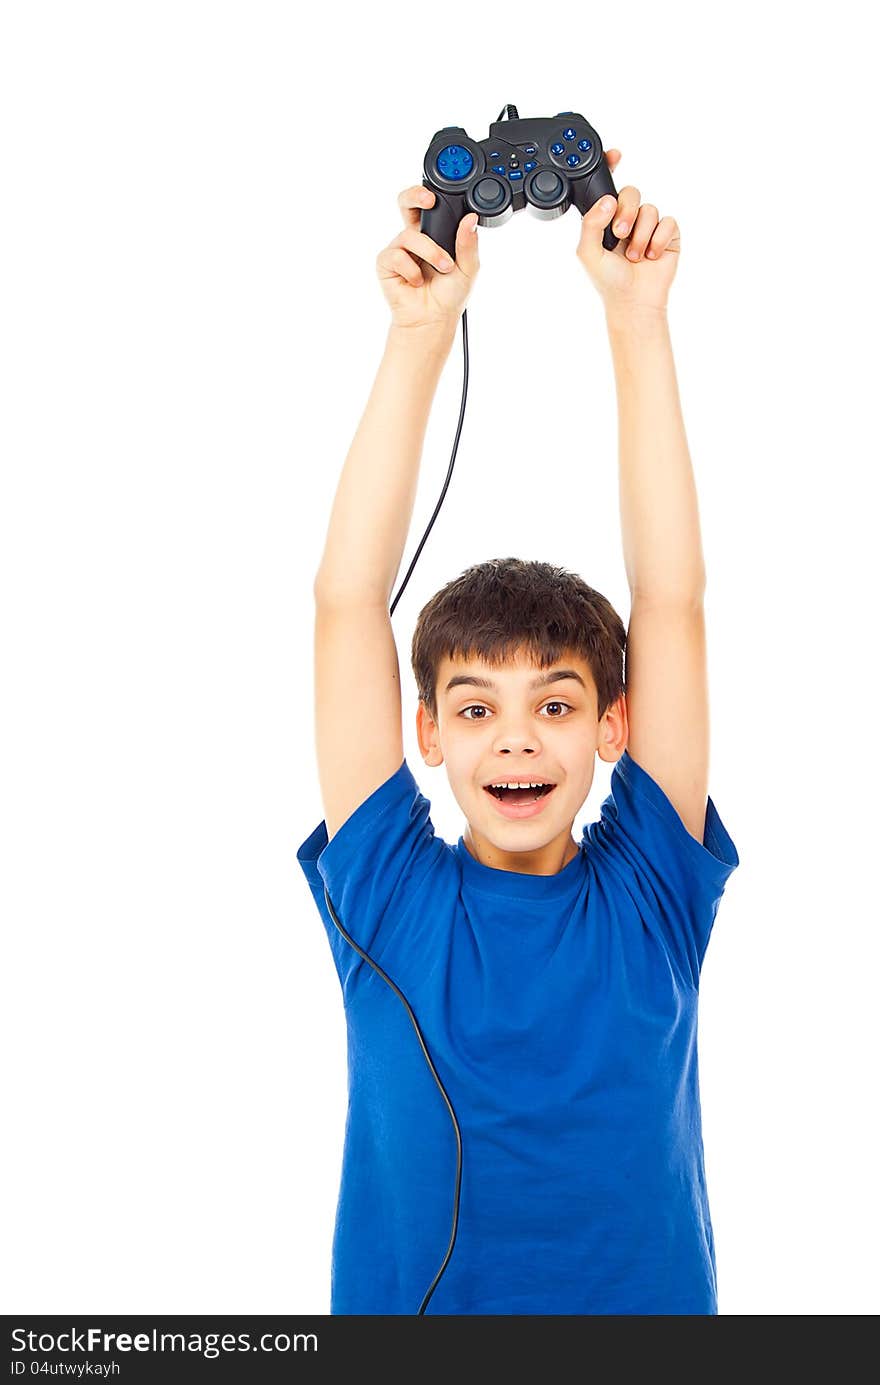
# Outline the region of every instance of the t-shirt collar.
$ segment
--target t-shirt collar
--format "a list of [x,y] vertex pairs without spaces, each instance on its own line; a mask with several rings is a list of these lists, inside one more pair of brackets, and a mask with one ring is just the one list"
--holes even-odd
[[585,865],[585,851],[582,843],[577,854],[559,872],[549,875],[539,875],[510,871],[487,866],[474,858],[466,846],[462,834],[455,847],[455,853],[460,863],[464,883],[490,894],[529,899],[547,899],[564,897],[576,892],[582,881]]

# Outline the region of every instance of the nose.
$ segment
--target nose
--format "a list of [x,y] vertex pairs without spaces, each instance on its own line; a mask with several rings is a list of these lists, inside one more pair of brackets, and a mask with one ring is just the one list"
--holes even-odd
[[526,733],[518,733],[514,731],[501,731],[496,739],[496,752],[503,754],[534,754],[536,749],[534,735]]

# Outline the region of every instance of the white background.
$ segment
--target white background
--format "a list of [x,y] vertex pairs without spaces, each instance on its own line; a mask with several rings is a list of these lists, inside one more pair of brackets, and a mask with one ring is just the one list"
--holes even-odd
[[[3,491],[0,511],[4,1111],[2,1311],[26,1313],[325,1313],[346,1101],[344,1014],[327,938],[294,853],[323,816],[313,743],[311,590],[337,479],[380,360],[389,315],[374,275],[375,255],[401,230],[397,193],[421,179],[423,153],[437,128],[458,123],[480,139],[508,101],[524,116],[579,109],[624,157],[615,179],[679,220],[682,250],[669,313],[706,553],[712,732],[711,795],[741,854],[719,911],[702,978],[700,1054],[706,1157],[723,1314],[868,1314],[877,1312],[876,1089],[876,682],[878,213],[873,59],[863,6],[632,4],[616,7],[339,8],[152,1],[148,4],[5,4],[0,39]],[[479,235],[481,273],[469,303],[470,394],[459,454],[445,503],[394,618],[403,682],[406,757],[430,800],[437,834],[453,842],[464,828],[443,771],[427,771],[417,749],[409,643],[420,606],[468,564],[507,554],[567,564],[629,615],[619,531],[615,389],[601,303],[575,254],[580,220],[573,210],[550,224],[524,215]],[[435,397],[402,579],[446,475],[462,384],[459,337]],[[598,816],[612,767],[599,761],[577,828]],[[559,426],[548,444],[545,403]]]

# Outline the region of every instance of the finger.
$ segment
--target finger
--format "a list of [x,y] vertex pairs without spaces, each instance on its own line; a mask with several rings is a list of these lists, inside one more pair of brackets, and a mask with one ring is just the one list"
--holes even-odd
[[478,236],[478,218],[476,213],[468,213],[459,223],[456,235],[455,253],[457,268],[467,277],[472,279],[479,269]]
[[595,202],[583,217],[577,254],[589,272],[593,273],[597,272],[606,253],[603,247],[603,234],[615,212],[616,200],[613,196],[607,195]]
[[618,194],[618,204],[617,213],[611,229],[615,236],[622,237],[626,236],[631,230],[637,215],[640,203],[640,190],[632,185],[626,185]]
[[613,149],[605,151],[605,157],[609,167],[612,171],[620,161],[622,157],[622,152],[616,149]]
[[666,250],[678,253],[680,249],[680,234],[676,220],[669,215],[661,219],[651,238],[651,240],[646,252],[646,258],[656,259]]
[[403,246],[408,250],[440,271],[447,272],[454,268],[454,262],[443,248],[438,245],[431,237],[420,231],[414,225],[404,229],[393,244]]
[[651,204],[643,204],[639,210],[626,252],[627,258],[635,262],[642,258],[649,242],[659,222],[659,214],[657,208]]
[[420,286],[425,280],[420,266],[401,246],[391,245],[381,252],[377,259],[377,270],[382,278],[399,277],[412,286]]
[[398,199],[398,204],[401,211],[405,226],[418,225],[421,210],[435,206],[436,194],[430,189],[422,185],[414,185],[400,192]]

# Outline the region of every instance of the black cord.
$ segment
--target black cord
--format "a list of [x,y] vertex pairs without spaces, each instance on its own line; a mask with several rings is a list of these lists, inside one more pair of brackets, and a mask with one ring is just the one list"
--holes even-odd
[[[453,1106],[434,1065],[409,1002],[398,986],[368,954],[360,948],[344,928],[335,912],[325,885],[324,896],[329,911],[338,930],[349,944],[376,972],[389,986],[401,1001],[414,1028],[426,1061],[448,1109],[454,1128],[457,1150],[457,1161],[451,1233],[446,1253],[440,1266],[423,1298],[417,1315],[423,1315],[433,1293],[449,1262],[456,1239],[458,1227],[462,1170],[462,1147],[461,1132]],[[448,487],[455,461],[464,418],[468,388],[469,370],[469,356],[467,326],[467,309],[462,314],[463,360],[463,384],[459,417],[447,474],[436,506],[399,590],[391,605],[389,615],[393,615],[440,509]]]
[[441,493],[430,520],[396,596],[391,604],[389,615],[393,616],[397,605],[410,577],[442,504],[448,487],[455,461],[464,418],[468,388],[469,368],[469,356],[467,326],[467,308],[462,315],[463,363],[463,384],[459,418],[448,470]]
[[502,110],[495,123],[497,123],[505,119],[518,119],[518,111],[515,106],[508,104]]
[[455,1133],[457,1148],[457,1165],[451,1236],[444,1258],[422,1301],[417,1315],[422,1315],[450,1259],[457,1235],[462,1167],[462,1145],[460,1129],[454,1109],[434,1065],[411,1007],[402,991],[374,960],[367,955],[343,928],[334,910],[325,885],[324,894],[327,906],[339,931],[356,952],[363,958],[392,989],[402,1002],[411,1021],[431,1072],[449,1111]]

